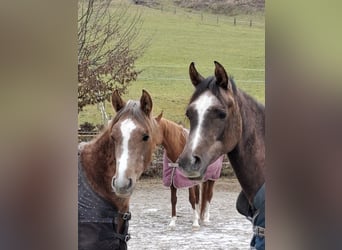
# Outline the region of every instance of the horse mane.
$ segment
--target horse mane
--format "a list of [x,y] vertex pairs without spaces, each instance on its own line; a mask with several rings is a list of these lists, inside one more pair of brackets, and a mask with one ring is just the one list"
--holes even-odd
[[185,146],[187,137],[187,133],[184,127],[162,117],[159,123],[163,135],[163,139],[162,144],[164,147],[167,153],[168,158],[175,163],[176,161],[183,150],[184,146]]
[[243,117],[246,114],[251,113],[255,115],[255,121],[254,119],[255,124],[252,124],[252,119],[243,119],[243,125],[244,129],[249,128],[258,128],[262,129],[261,133],[264,137],[265,135],[265,126],[262,124],[265,124],[265,106],[262,104],[258,102],[251,96],[245,92],[239,89],[239,93],[237,98],[240,109],[241,110],[243,105],[244,110],[246,110],[246,112],[241,114]]
[[120,203],[117,202],[117,198],[113,194],[110,188],[111,187],[110,183],[113,175],[114,175],[116,170],[115,164],[115,146],[110,137],[110,130],[108,126],[107,126],[92,140],[83,146],[80,157],[80,160],[82,164],[89,183],[93,188],[93,189],[98,191],[101,196],[110,201],[116,206],[120,209]]

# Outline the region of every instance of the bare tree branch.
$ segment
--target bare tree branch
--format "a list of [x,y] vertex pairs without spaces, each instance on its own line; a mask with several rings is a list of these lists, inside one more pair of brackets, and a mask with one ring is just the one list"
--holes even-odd
[[142,19],[141,15],[138,11],[132,14],[128,6],[122,5],[113,5],[111,0],[79,0],[79,7],[78,32],[78,108],[80,112],[84,106],[99,103],[109,99],[113,90],[116,89],[123,93],[127,91],[127,87],[132,81],[136,80],[139,73],[135,68],[135,61],[141,56],[148,45],[149,41],[140,39],[140,32],[142,25]]

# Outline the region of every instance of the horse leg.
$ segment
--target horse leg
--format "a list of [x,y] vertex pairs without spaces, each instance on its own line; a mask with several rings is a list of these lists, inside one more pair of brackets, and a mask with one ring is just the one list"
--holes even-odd
[[208,182],[206,181],[207,182],[203,182],[201,186],[202,190],[201,191],[201,202],[200,217],[201,221],[204,221],[204,217],[205,211],[207,207],[207,192]]
[[202,195],[201,214],[201,219],[205,225],[210,223],[210,215],[209,211],[210,207],[210,203],[213,195],[213,189],[215,181],[209,180],[202,184]]
[[172,184],[170,188],[171,192],[171,203],[172,209],[171,220],[169,224],[169,227],[172,229],[174,229],[176,225],[177,216],[176,215],[176,211],[177,195],[177,190]]
[[193,223],[192,225],[193,229],[197,229],[200,227],[199,224],[199,215],[198,211],[199,195],[199,188],[197,184],[196,186],[189,188],[189,201],[192,207],[193,211]]

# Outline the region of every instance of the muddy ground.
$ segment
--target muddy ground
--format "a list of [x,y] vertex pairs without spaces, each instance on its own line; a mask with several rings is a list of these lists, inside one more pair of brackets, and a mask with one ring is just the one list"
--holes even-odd
[[170,189],[163,186],[161,179],[143,179],[139,181],[131,199],[131,204],[130,209],[132,213],[129,230],[131,237],[128,243],[129,250],[173,250],[194,249],[198,250],[205,249],[249,249],[249,245],[252,235],[252,227],[251,223],[238,213],[235,208],[236,199],[240,191],[240,187],[237,180],[224,178],[219,180],[215,183],[214,194],[211,204],[210,211],[210,217],[211,223],[206,226],[202,225],[199,230],[192,230],[192,210],[188,198],[188,189],[179,189],[177,195],[178,197],[176,230],[171,230],[168,226],[171,216]]

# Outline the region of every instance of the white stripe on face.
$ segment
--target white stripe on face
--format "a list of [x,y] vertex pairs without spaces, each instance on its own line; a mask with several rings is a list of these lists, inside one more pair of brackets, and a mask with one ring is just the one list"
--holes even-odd
[[129,140],[131,136],[132,131],[137,127],[131,119],[128,119],[124,121],[121,124],[120,128],[122,136],[122,151],[121,156],[118,161],[119,161],[118,171],[117,178],[117,182],[119,186],[121,185],[125,185],[125,172],[127,169],[128,165],[127,165],[129,154],[129,148],[128,146]]
[[192,142],[192,150],[193,152],[198,145],[200,141],[202,131],[202,127],[206,110],[214,103],[214,96],[207,93],[201,96],[193,103],[194,107],[194,108],[197,112],[198,118],[198,123],[195,131],[194,132],[194,136]]

